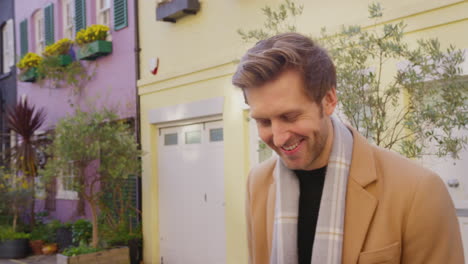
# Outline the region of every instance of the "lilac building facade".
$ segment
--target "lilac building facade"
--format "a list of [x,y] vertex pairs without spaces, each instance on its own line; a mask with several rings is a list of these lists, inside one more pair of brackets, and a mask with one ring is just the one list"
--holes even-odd
[[[76,32],[81,28],[95,24],[103,24],[109,26],[110,30],[107,40],[112,41],[112,53],[92,61],[80,61],[91,77],[77,94],[74,88],[66,85],[56,85],[52,82],[44,81],[39,84],[27,82],[17,81],[17,101],[25,97],[38,108],[44,108],[48,117],[42,130],[46,131],[54,129],[56,123],[62,118],[73,113],[76,106],[88,111],[91,105],[98,108],[106,107],[115,109],[122,120],[126,120],[133,124],[137,123],[136,65],[135,18],[135,2],[131,0],[21,0],[15,0],[15,7],[16,51],[18,59],[27,52],[34,52],[40,55],[51,39],[55,42],[63,38],[69,38],[73,40]],[[63,221],[71,221],[80,217],[76,212],[78,201],[76,192],[69,190],[63,180],[59,178],[52,190],[42,193],[42,199],[36,200],[36,211],[48,211],[51,218]],[[71,52],[72,56],[76,55],[78,47],[74,45]],[[90,217],[90,210],[86,205],[86,217]]]

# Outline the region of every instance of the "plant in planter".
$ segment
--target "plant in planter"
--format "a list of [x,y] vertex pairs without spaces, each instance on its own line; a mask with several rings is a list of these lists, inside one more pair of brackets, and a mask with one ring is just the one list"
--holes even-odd
[[27,179],[22,176],[16,175],[10,172],[3,167],[0,167],[0,202],[10,205],[9,206],[8,210],[4,213],[12,215],[12,220],[11,227],[13,231],[16,231],[20,215],[27,210],[30,204],[31,190],[29,187]]
[[42,248],[42,253],[47,255],[50,254],[56,253],[58,251],[57,238],[57,230],[63,226],[63,224],[58,220],[53,220],[46,224],[46,228],[48,235]]
[[127,247],[116,248],[108,249],[99,249],[85,245],[80,245],[82,246],[67,249],[63,253],[57,255],[57,264],[77,264],[100,263],[107,263],[111,262],[114,264],[130,264],[129,257],[129,252]]
[[127,230],[121,229],[111,231],[113,230],[105,225],[100,233],[103,237],[99,247],[94,247],[89,244],[92,234],[92,226],[90,222],[84,219],[79,219],[72,225],[73,235],[73,241],[76,246],[65,249],[62,253],[57,255],[57,264],[86,264],[92,261],[98,263],[107,263],[111,259],[114,264],[130,264],[132,255],[129,241],[142,238],[139,232],[129,234]]
[[95,60],[101,56],[105,56],[112,53],[112,42],[106,40],[109,31],[109,27],[102,25],[92,25],[88,27],[77,32],[75,40],[80,48],[78,51],[78,58],[81,60]]
[[44,224],[39,224],[35,226],[30,235],[30,246],[33,252],[33,254],[37,255],[42,254],[42,248],[47,240],[49,239],[50,233],[49,233],[46,225]]
[[35,254],[48,254],[57,253],[59,245],[58,244],[59,230],[63,228],[68,228],[68,224],[63,224],[58,220],[53,220],[46,224],[41,223],[35,226],[35,227],[31,233],[31,239],[30,244],[32,249]]
[[34,229],[35,219],[34,201],[35,197],[35,179],[37,175],[38,166],[39,162],[37,154],[41,147],[47,143],[47,139],[37,137],[36,133],[41,127],[45,121],[46,115],[43,108],[38,110],[33,106],[29,104],[27,99],[18,103],[7,112],[7,119],[10,129],[18,135],[18,141],[11,149],[11,158],[14,168],[21,173],[22,177],[21,179],[28,188],[30,193],[29,202],[30,200],[29,212],[31,229]]
[[25,82],[35,82],[38,78],[39,76],[37,70],[42,61],[42,57],[35,53],[29,52],[21,59],[17,65],[17,66],[20,70],[20,73],[19,77],[20,81]]
[[2,167],[0,170],[0,200],[3,203],[8,204],[10,208],[6,213],[13,214],[13,221],[11,226],[0,226],[0,258],[21,258],[27,255],[28,249],[28,242],[29,234],[20,232],[16,232],[19,215],[26,209],[30,198],[29,188],[26,180],[22,177],[8,172]]
[[142,259],[142,235],[140,225],[132,230],[129,229],[129,223],[124,223],[117,227],[113,227],[105,225],[101,227],[103,239],[106,245],[110,247],[129,247],[130,264],[138,264]]
[[61,252],[66,249],[73,246],[73,235],[72,230],[73,224],[69,223],[65,223],[56,229],[56,240],[58,247],[59,252]]
[[43,54],[43,59],[37,70],[39,75],[44,76],[48,80],[52,82],[52,87],[72,86],[74,92],[78,92],[85,84],[85,82],[91,79],[93,74],[92,74],[84,67],[83,67],[79,61],[74,61],[74,57],[72,47],[73,43],[70,39],[64,38],[51,45],[47,46]]
[[44,52],[43,53],[44,57],[48,58],[53,57],[57,58],[58,62],[58,65],[63,67],[72,63],[73,59],[69,53],[71,48],[73,44],[73,41],[67,38],[65,38],[60,40],[53,44],[46,47]]
[[131,264],[138,264],[142,259],[142,239],[141,228],[138,222],[140,211],[135,206],[135,193],[131,190],[136,188],[136,184],[137,178],[134,176],[127,179],[122,178],[114,180],[101,187],[105,191],[103,196],[101,196],[100,215],[99,221],[102,239],[104,240],[104,245],[109,246],[129,246]]
[[22,258],[26,256],[28,252],[29,246],[28,247],[29,234],[20,232],[15,232],[12,227],[0,227],[0,258]]
[[73,223],[72,226],[72,234],[73,244],[77,245],[84,244],[88,245],[90,241],[92,236],[92,223],[85,219],[80,219]]

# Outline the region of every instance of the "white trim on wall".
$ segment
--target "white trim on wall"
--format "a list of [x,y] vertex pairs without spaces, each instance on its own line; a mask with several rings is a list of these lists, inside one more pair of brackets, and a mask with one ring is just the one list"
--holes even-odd
[[224,97],[215,97],[217,98],[212,98],[188,103],[153,109],[149,111],[149,123],[153,124],[169,122],[178,121],[187,119],[204,117],[222,114],[223,113]]

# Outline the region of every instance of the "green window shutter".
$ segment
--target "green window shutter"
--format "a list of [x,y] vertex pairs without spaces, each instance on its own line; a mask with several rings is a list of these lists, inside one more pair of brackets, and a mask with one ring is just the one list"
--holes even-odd
[[27,19],[26,19],[21,22],[20,23],[20,57],[23,57],[28,51],[28,28]]
[[114,30],[119,30],[128,26],[128,18],[127,1],[125,0],[114,0],[113,2],[114,16]]
[[84,0],[75,0],[75,32],[77,32],[82,29],[86,28],[86,1]]
[[51,4],[45,8],[44,11],[45,34],[45,42],[46,46],[53,44],[55,42],[54,39],[54,6],[55,5]]

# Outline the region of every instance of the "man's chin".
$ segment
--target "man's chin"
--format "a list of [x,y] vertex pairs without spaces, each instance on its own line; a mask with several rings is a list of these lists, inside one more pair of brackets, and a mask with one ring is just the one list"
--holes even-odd
[[298,163],[297,161],[293,161],[285,159],[286,158],[281,157],[283,163],[288,169],[293,170],[304,170],[303,165]]

